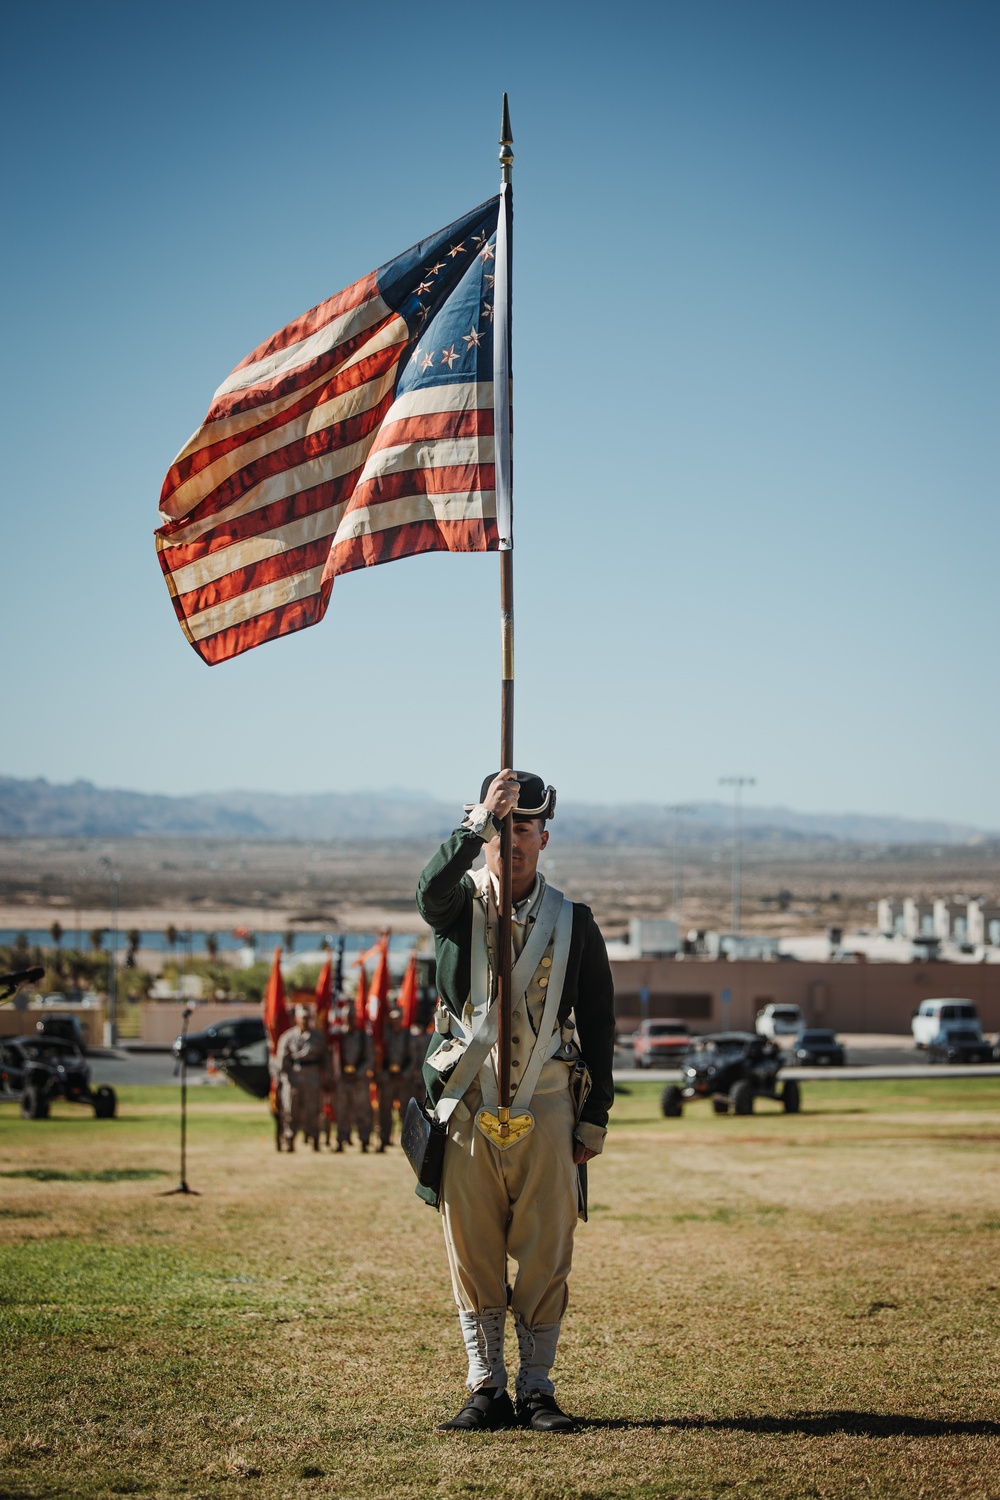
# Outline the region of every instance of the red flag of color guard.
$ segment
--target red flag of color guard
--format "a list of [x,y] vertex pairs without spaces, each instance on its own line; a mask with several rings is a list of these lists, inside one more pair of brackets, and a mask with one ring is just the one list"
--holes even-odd
[[404,1027],[408,1029],[415,1024],[418,999],[418,994],[416,970],[416,950],[414,949],[411,953],[396,1003],[402,1012]]
[[[490,551],[498,546],[495,456],[505,474],[510,415],[494,453],[494,305],[505,328],[506,270],[497,266],[498,204],[495,197],[289,324],[249,354],[217,390],[205,420],[172,464],[163,485],[155,545],[181,628],[198,654],[211,665],[321,620],[338,574],[425,551]],[[504,219],[499,256],[506,267]]]
[[365,1031],[368,1027],[367,998],[367,980],[366,971],[362,961],[359,965],[359,970],[355,1006],[356,1023],[359,1030]]
[[372,1016],[374,1038],[377,1045],[381,1045],[388,1006],[389,982],[388,949],[389,937],[386,933],[377,943],[377,959],[375,972],[369,991],[369,1012]]
[[279,1038],[292,1024],[287,1008],[283,978],[280,965],[282,950],[280,944],[275,950],[271,970],[265,991],[263,1003],[263,1018],[271,1052],[276,1051]]
[[318,1028],[322,1035],[326,1037],[332,1000],[332,959],[328,951],[327,956],[318,977],[315,995]]

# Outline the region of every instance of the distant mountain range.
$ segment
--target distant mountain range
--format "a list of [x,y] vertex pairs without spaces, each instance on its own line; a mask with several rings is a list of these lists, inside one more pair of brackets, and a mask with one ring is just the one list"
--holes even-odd
[[[424,840],[441,838],[460,821],[460,807],[419,794],[403,792],[296,794],[229,792],[176,797],[97,787],[85,780],[59,786],[42,779],[30,780],[0,777],[0,836],[45,837],[89,837],[170,836],[273,839]],[[964,824],[868,815],[798,813],[785,808],[751,806],[744,809],[744,831],[748,842],[799,843],[823,841],[889,845],[902,844],[957,845],[987,842],[1000,836]],[[567,841],[597,844],[663,845],[674,838],[674,818],[660,806],[642,803],[600,806],[559,801],[558,831]],[[729,836],[733,811],[728,804],[705,801],[684,817],[684,844],[716,843]]]

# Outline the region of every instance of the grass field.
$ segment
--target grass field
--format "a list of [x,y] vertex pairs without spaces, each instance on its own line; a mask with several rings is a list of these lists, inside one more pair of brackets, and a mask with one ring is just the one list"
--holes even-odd
[[592,1221],[578,1232],[575,1274],[556,1375],[561,1401],[585,1422],[581,1434],[563,1439],[522,1432],[446,1438],[431,1428],[461,1404],[464,1369],[436,1215],[417,1201],[401,1156],[276,1155],[265,1108],[230,1089],[198,1092],[192,1105],[189,1178],[203,1197],[157,1197],[176,1182],[177,1090],[123,1090],[120,1119],[106,1123],[61,1105],[48,1122],[20,1122],[14,1106],[0,1106],[0,1305],[4,1391],[0,1412],[0,1496],[234,1496],[459,1497],[482,1500],[751,1496],[761,1499],[1000,1497],[1000,1155],[1000,1080],[807,1084],[802,1116],[785,1117],[766,1104],[750,1119],[716,1118],[701,1104],[673,1122],[658,1116],[656,1084],[638,1083],[619,1098],[607,1152],[591,1171]]

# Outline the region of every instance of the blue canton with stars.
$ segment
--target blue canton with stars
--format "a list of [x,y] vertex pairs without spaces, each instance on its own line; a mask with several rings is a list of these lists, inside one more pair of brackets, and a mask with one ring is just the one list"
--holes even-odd
[[399,395],[419,387],[452,383],[493,382],[493,328],[495,253],[499,198],[493,198],[435,235],[424,240],[377,271],[378,290],[384,302],[403,317],[411,334],[411,346],[402,360],[395,393]]

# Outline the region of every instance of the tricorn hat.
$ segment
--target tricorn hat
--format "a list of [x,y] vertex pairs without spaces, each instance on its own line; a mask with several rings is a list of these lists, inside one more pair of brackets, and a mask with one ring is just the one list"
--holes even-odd
[[[550,785],[546,786],[538,775],[516,770],[514,774],[519,784],[520,789],[518,806],[513,810],[514,818],[553,818],[556,806],[556,789]],[[493,772],[483,780],[479,801],[484,800],[490,785],[499,772]]]

